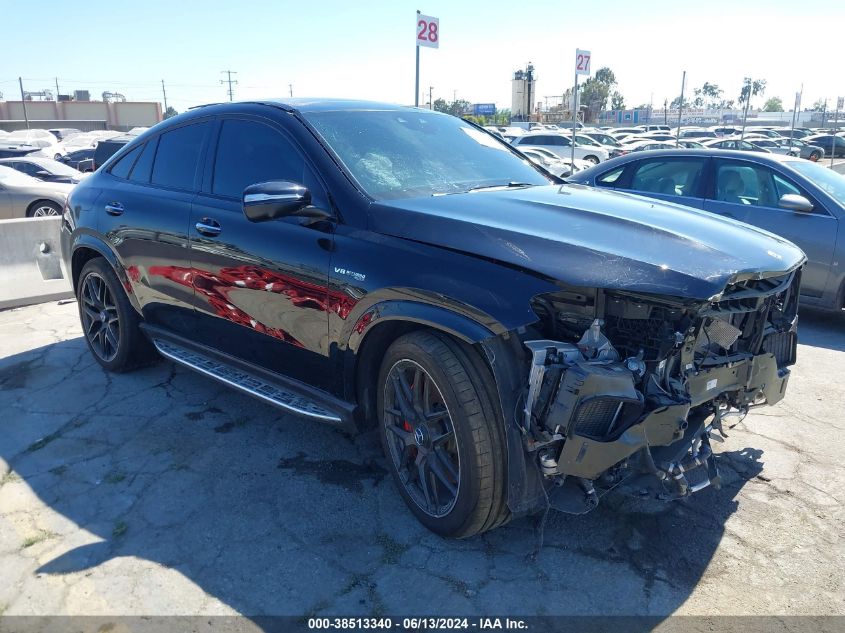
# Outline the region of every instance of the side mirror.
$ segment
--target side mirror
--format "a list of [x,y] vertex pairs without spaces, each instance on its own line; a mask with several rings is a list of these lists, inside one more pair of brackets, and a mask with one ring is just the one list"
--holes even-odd
[[[307,188],[302,185],[287,181],[271,181],[250,185],[243,191],[243,212],[250,221],[257,222],[295,215],[312,217],[315,209],[311,206],[311,195]],[[323,217],[329,217],[325,212],[320,211]]]
[[794,211],[807,213],[813,210],[813,204],[808,199],[803,196],[795,194],[785,194],[780,198],[779,205],[782,208]]

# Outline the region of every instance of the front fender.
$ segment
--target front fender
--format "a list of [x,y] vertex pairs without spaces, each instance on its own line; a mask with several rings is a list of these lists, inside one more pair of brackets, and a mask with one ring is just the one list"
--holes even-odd
[[346,323],[341,340],[346,342],[345,348],[354,353],[358,351],[366,335],[377,325],[391,321],[407,321],[431,327],[448,333],[470,344],[479,342],[495,335],[493,324],[489,317],[479,314],[471,316],[458,310],[417,300],[385,300],[369,307],[360,314],[357,319],[349,319]]

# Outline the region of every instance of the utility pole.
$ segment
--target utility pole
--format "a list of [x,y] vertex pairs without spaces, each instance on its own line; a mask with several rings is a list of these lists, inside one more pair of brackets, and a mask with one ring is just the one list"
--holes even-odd
[[237,73],[236,71],[226,70],[225,70],[219,72],[227,74],[227,79],[223,80],[219,80],[221,84],[228,84],[228,90],[227,90],[230,102],[233,101],[233,90],[232,85],[238,83],[238,81],[232,79],[232,75]]
[[433,87],[429,85],[429,104],[430,110],[433,110],[433,102],[432,98],[433,92]]
[[25,100],[23,86],[21,77],[19,77],[19,81],[23,111],[24,116],[27,130],[31,129],[30,128],[26,107],[26,102]]
[[58,79],[56,76],[55,80],[56,94],[56,100],[58,103],[59,99],[59,86]]
[[683,71],[682,80],[681,92],[680,97],[678,119],[678,126],[676,132],[676,147],[679,146],[679,142],[681,127],[683,105],[684,101],[685,79],[686,75],[686,71]]
[[668,98],[664,98],[664,125],[668,125]]
[[167,113],[168,107],[166,94],[165,83],[163,79],[161,81],[163,95],[164,109],[164,118],[167,118]]
[[289,93],[291,98],[293,98],[293,95],[292,84],[289,84]]

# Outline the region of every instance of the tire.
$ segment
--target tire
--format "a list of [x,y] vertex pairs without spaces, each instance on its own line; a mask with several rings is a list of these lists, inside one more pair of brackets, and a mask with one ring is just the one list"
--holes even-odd
[[593,155],[587,155],[589,156],[585,156],[584,160],[589,162],[596,166],[600,162],[599,158]]
[[506,459],[503,423],[498,412],[495,381],[486,365],[473,350],[446,335],[427,331],[416,331],[400,337],[388,349],[383,359],[378,381],[378,410],[381,441],[393,478],[405,502],[420,522],[433,532],[445,537],[466,538],[499,526],[511,518],[506,503]]
[[62,216],[62,207],[53,201],[45,200],[40,200],[30,205],[30,206],[27,210],[27,217],[43,217]]
[[105,259],[98,257],[88,261],[81,271],[77,288],[77,300],[84,337],[91,353],[101,366],[112,372],[125,372],[152,361],[157,358],[153,346],[140,330],[139,326],[141,319],[130,303],[125,292],[114,271]]
[[813,152],[812,152],[809,158],[810,160],[814,162],[819,162],[817,161],[821,160],[822,156],[819,152],[815,151]]

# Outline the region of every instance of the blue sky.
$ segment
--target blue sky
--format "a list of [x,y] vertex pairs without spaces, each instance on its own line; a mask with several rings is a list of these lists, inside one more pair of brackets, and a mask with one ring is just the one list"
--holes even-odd
[[160,79],[166,80],[169,103],[180,111],[192,105],[227,99],[220,70],[237,70],[236,99],[287,95],[290,83],[296,96],[335,96],[413,103],[415,10],[441,18],[441,48],[421,50],[421,91],[433,86],[434,96],[510,105],[510,74],[531,60],[537,69],[539,97],[559,95],[572,84],[574,48],[591,49],[594,69],[609,65],[629,106],[678,96],[682,70],[688,73],[688,87],[714,81],[735,99],[744,75],[768,80],[767,96],[780,96],[789,107],[803,81],[806,106],[819,98],[845,95],[841,37],[837,32],[845,20],[845,1],[819,0],[808,6],[795,1],[719,0],[695,2],[638,1],[564,2],[493,0],[473,3],[437,0],[380,2],[219,0],[201,2],[153,0],[134,1],[0,0],[0,30],[4,53],[0,59],[0,89],[8,99],[18,98],[17,76],[24,77],[26,90],[53,89],[56,76],[62,92],[85,88],[98,97],[103,90],[121,92],[131,100],[161,100]]

